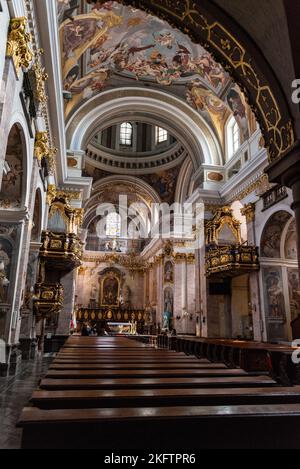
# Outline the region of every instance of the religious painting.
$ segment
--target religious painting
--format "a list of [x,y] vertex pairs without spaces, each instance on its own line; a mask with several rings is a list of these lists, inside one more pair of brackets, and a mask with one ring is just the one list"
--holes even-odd
[[232,113],[235,119],[238,124],[243,136],[244,140],[249,139],[249,130],[246,103],[245,99],[238,85],[233,85],[229,91],[226,98],[227,102]]
[[101,306],[119,307],[120,289],[120,281],[115,272],[111,271],[106,274],[106,275],[101,282]]
[[271,258],[281,258],[281,244],[282,234],[283,230],[291,216],[288,212],[283,211],[279,211],[272,216],[267,223],[262,236],[261,245],[261,256]]
[[165,263],[164,270],[164,282],[167,283],[173,283],[174,279],[174,270],[172,262],[169,261]]
[[8,140],[1,188],[0,197],[0,207],[5,208],[13,208],[21,206],[22,194],[23,166],[23,146],[21,136],[21,132],[15,124],[10,132]]
[[285,323],[286,321],[285,304],[283,287],[282,272],[281,268],[276,266],[272,267],[266,267],[262,269],[263,274],[264,296],[266,317],[268,322],[281,323]]
[[300,285],[299,270],[297,269],[288,268],[288,277],[289,295],[291,315],[291,319],[293,320],[297,318],[300,313]]
[[297,238],[296,225],[295,220],[292,220],[289,226],[286,237],[285,244],[285,257],[290,260],[297,260]]
[[157,192],[162,201],[170,204],[174,202],[176,187],[177,180],[180,170],[180,165],[170,170],[163,171],[145,176],[140,177],[144,180]]
[[191,81],[187,86],[186,99],[188,104],[190,105],[214,125],[218,133],[220,139],[223,139],[223,133],[224,123],[229,115],[230,111],[228,104],[221,99],[212,91],[203,85],[203,83],[198,79]]
[[0,237],[0,303],[7,303],[8,295],[8,290],[10,282],[11,264],[13,248],[12,244],[6,239]]
[[184,84],[193,77],[197,77],[206,87],[219,93],[230,80],[229,75],[224,70],[202,46],[192,43],[188,36],[173,28],[166,22],[143,11],[130,6],[125,6],[113,1],[95,3],[94,5],[87,5],[82,15],[77,7],[77,2],[69,0],[58,0],[58,13],[60,24],[60,33],[64,87],[73,94],[73,100],[69,103],[67,113],[74,107],[77,102],[95,95],[104,88],[113,73],[136,80],[147,80],[154,81],[164,86],[169,86],[173,84]]

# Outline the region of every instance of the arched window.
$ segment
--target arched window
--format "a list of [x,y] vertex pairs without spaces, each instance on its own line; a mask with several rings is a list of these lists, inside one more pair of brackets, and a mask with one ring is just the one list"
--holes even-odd
[[156,140],[155,138],[156,144],[157,144],[165,142],[168,140],[168,132],[164,129],[160,127],[156,126]]
[[226,135],[227,139],[227,155],[228,159],[232,158],[235,153],[236,153],[240,146],[241,141],[240,140],[240,132],[239,125],[233,115],[229,120],[227,124],[227,131]]
[[125,122],[121,124],[120,131],[120,141],[121,145],[128,146],[132,146],[133,142],[133,128],[132,124],[128,122]]
[[117,213],[112,213],[108,214],[106,220],[106,236],[113,237],[120,237],[121,235],[121,216]]

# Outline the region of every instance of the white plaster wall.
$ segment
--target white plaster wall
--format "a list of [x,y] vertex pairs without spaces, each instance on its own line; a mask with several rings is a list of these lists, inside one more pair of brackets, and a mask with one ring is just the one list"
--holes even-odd
[[3,86],[2,82],[4,69],[5,60],[6,52],[6,44],[10,18],[7,2],[6,0],[2,1],[1,2],[2,8],[3,10],[0,14],[0,45],[1,43],[0,52],[0,105],[1,107],[1,103],[4,98],[2,94]]

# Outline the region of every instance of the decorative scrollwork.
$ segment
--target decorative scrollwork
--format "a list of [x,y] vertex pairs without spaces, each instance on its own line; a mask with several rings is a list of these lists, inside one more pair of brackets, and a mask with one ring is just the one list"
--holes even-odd
[[35,96],[36,100],[40,103],[43,108],[46,106],[48,99],[46,92],[45,85],[45,83],[48,79],[48,75],[45,70],[41,63],[40,57],[43,53],[43,49],[40,49],[36,55],[36,59],[34,65],[33,63],[32,69],[34,73],[35,83]]
[[16,71],[18,76],[22,67],[26,69],[31,65],[33,58],[33,53],[30,48],[31,36],[30,34],[26,32],[27,21],[27,17],[21,17],[19,18],[13,18],[10,23],[10,28],[8,36],[6,55],[12,58]]

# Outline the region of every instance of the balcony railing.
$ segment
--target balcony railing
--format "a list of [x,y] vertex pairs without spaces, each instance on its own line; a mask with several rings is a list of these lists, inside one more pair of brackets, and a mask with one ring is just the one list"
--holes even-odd
[[83,252],[83,244],[78,237],[78,236],[72,233],[68,234],[64,233],[57,233],[45,231],[42,234],[42,246],[40,250],[40,258],[46,261],[48,266],[52,267],[56,270],[72,270],[81,265],[81,261]]
[[275,187],[266,192],[262,197],[263,201],[263,210],[266,210],[275,205],[279,202],[283,200],[288,197],[287,188],[279,185]]
[[36,316],[37,322],[41,319],[51,319],[54,315],[59,313],[62,307],[63,303],[63,286],[60,284],[48,284],[40,283],[36,284],[35,291],[35,295],[33,303],[33,309]]
[[225,246],[209,247],[206,256],[206,273],[208,277],[212,276],[233,277],[256,271],[260,270],[258,248],[254,246],[240,245],[231,245],[229,246]]

